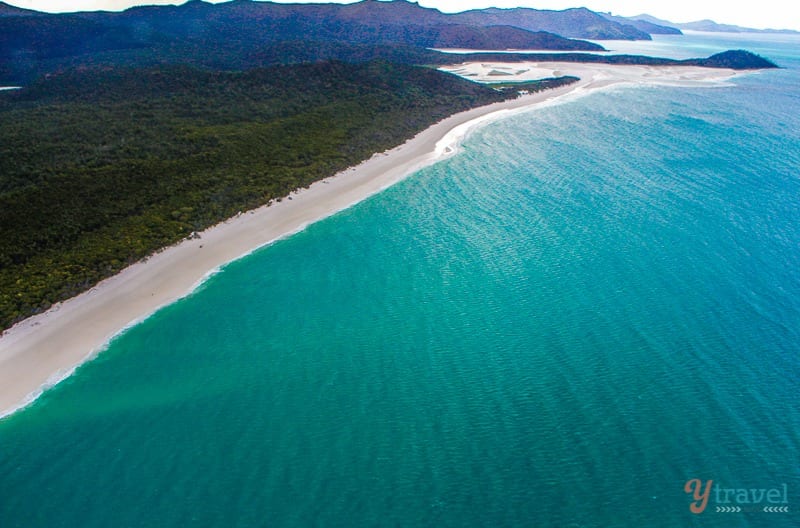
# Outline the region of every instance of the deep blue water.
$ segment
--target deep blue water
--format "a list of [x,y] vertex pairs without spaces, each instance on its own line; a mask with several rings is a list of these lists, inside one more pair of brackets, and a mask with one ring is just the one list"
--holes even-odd
[[[471,135],[459,154],[350,209],[226,267],[191,296],[163,310],[115,340],[107,350],[26,409],[0,422],[0,527],[207,526],[554,526],[784,527],[800,525],[800,410],[800,39],[694,35],[672,45],[674,52],[710,45],[753,48],[786,68],[743,77],[722,88],[637,87],[611,90],[488,125]],[[790,513],[763,513],[765,502],[740,513],[719,513],[713,492],[703,514],[691,514],[684,484],[694,478],[729,488],[787,488]]]

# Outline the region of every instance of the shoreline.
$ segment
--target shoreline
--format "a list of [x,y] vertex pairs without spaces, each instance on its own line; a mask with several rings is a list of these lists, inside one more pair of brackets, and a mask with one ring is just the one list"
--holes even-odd
[[[28,406],[46,390],[68,377],[81,365],[103,351],[116,336],[148,318],[162,308],[193,293],[201,284],[227,264],[244,257],[267,245],[301,231],[311,224],[345,210],[395,184],[421,169],[456,154],[465,138],[476,128],[505,117],[568,101],[607,87],[627,85],[717,86],[741,72],[685,66],[654,67],[567,63],[539,63],[530,68],[538,73],[543,69],[581,78],[576,83],[465,111],[443,119],[401,145],[290,194],[288,198],[237,215],[200,233],[200,238],[189,239],[168,247],[100,282],[85,292],[55,305],[45,312],[26,319],[0,334],[0,419]],[[442,69],[446,71],[469,70],[472,79],[481,78],[480,68],[491,69],[494,65],[478,64],[468,67],[462,65]]]

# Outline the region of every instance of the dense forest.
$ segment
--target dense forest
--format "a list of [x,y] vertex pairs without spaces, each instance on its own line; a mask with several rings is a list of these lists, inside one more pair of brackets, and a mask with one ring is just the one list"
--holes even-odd
[[[160,67],[142,70],[121,68],[70,72],[40,80],[23,90],[0,92],[0,329],[76,294],[131,263],[239,212],[281,197],[398,144],[442,118],[459,111],[516,96],[514,91],[505,93],[428,68],[404,66],[378,61],[357,65],[335,62],[276,67],[235,73],[200,70],[184,66]],[[555,79],[525,87],[531,91],[572,81]]]

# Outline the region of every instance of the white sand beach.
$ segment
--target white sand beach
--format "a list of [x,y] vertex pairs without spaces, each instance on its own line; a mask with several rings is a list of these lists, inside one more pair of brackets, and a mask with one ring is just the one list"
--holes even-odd
[[442,69],[471,79],[486,81],[518,81],[572,74],[582,79],[578,83],[457,114],[436,124],[400,146],[295,193],[289,199],[242,214],[202,232],[197,239],[186,240],[126,269],[78,296],[54,306],[48,311],[17,324],[0,336],[0,416],[6,415],[34,400],[43,390],[70,375],[76,367],[102,350],[115,335],[164,306],[190,293],[210,274],[225,264],[346,208],[388,187],[421,168],[456,153],[459,142],[475,127],[513,112],[527,111],[587,94],[597,89],[623,84],[661,84],[699,86],[722,84],[737,73],[731,70],[679,67],[618,66],[595,64],[549,63],[477,63],[458,65]]

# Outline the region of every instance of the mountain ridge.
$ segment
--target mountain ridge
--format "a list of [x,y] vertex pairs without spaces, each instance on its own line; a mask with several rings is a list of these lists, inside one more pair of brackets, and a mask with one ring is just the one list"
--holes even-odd
[[682,31],[678,28],[667,24],[633,17],[627,17],[617,16],[610,13],[599,13],[604,17],[609,20],[625,24],[626,23],[631,25],[642,31],[643,31],[652,35],[682,35]]
[[682,30],[687,30],[715,32],[751,33],[771,34],[800,34],[800,31],[788,29],[758,29],[729,24],[721,24],[709,19],[700,20],[686,23],[677,23],[658,18],[648,14],[642,14],[632,17],[621,17],[623,18],[640,20],[662,26],[671,27]]
[[607,19],[601,15],[586,8],[573,8],[560,11],[550,10],[540,10],[529,8],[488,8],[477,10],[471,10],[455,14],[456,17],[473,22],[483,19],[495,24],[509,24],[528,29],[535,28],[572,38],[587,38],[597,40],[652,40],[651,36],[629,24],[623,25]]
[[650,35],[637,29],[631,25],[608,20],[599,14],[584,8],[575,8],[563,10],[540,10],[529,8],[518,8],[506,9],[492,8],[454,13],[444,13],[434,8],[428,8],[407,0],[364,0],[348,4],[287,4],[257,0],[234,0],[217,4],[213,4],[200,0],[191,0],[179,5],[135,6],[122,11],[80,11],[54,14],[26,10],[0,2],[0,17],[5,10],[11,16],[36,13],[42,15],[70,14],[91,17],[106,16],[133,15],[153,9],[190,9],[230,8],[234,9],[269,10],[275,15],[278,9],[291,16],[307,13],[329,20],[333,19],[330,13],[337,12],[340,20],[349,20],[380,17],[382,21],[409,23],[409,18],[426,19],[423,25],[461,24],[485,26],[514,26],[533,31],[546,31],[570,38],[649,40]]
[[496,24],[491,20],[475,23],[401,0],[389,2],[366,0],[352,4],[280,4],[272,2],[237,1],[215,4],[194,0],[178,6],[140,6],[120,12],[85,12],[61,14],[30,13],[0,4],[5,16],[0,17],[0,77],[3,81],[24,82],[39,75],[71,67],[107,63],[137,66],[183,62],[220,69],[232,69],[255,66],[244,59],[278,43],[304,41],[329,47],[332,42],[355,46],[404,46],[408,48],[462,48],[491,50],[524,49],[567,51],[604,51],[603,47],[591,42],[566,38],[552,33],[527,29],[515,24]]

